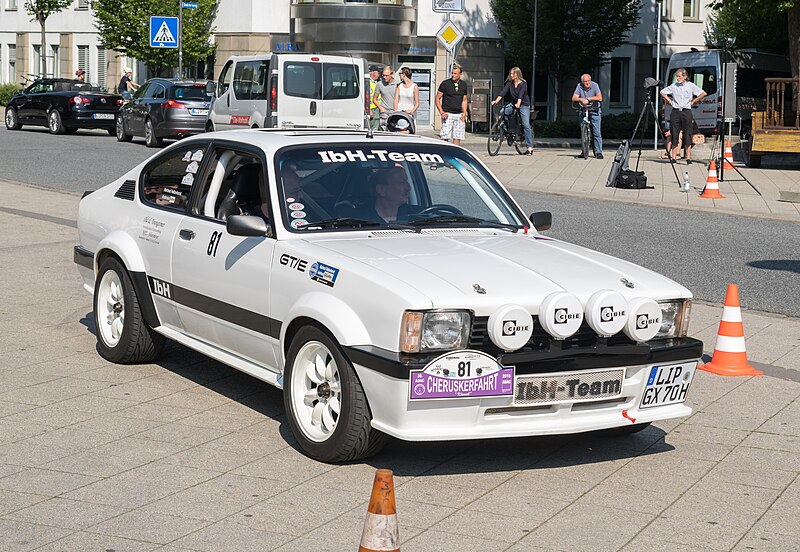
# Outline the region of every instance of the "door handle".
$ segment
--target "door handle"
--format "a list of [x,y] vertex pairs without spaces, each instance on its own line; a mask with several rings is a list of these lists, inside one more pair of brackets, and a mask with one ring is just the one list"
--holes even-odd
[[179,234],[180,238],[187,241],[192,239],[196,236],[195,232],[189,229],[181,229]]
[[317,109],[317,105],[315,101],[311,101],[310,104],[310,113],[312,116],[317,114],[316,113]]
[[226,103],[227,107],[230,107],[230,94],[226,95]]

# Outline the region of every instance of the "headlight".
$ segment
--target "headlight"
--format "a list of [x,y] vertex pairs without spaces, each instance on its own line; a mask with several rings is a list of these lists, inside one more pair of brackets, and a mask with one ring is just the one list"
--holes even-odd
[[471,314],[466,311],[432,311],[428,312],[412,311],[406,311],[403,316],[401,327],[400,351],[408,353],[465,348],[468,344],[471,320]]
[[653,339],[664,339],[685,336],[688,329],[691,307],[691,301],[687,300],[676,300],[670,301],[658,302],[662,312],[662,324],[660,329]]

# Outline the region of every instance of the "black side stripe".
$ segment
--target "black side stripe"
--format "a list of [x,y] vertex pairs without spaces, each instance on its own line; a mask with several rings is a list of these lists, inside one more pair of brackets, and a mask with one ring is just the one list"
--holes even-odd
[[147,275],[151,293],[158,296],[211,316],[276,339],[280,338],[281,321],[257,313],[175,285]]

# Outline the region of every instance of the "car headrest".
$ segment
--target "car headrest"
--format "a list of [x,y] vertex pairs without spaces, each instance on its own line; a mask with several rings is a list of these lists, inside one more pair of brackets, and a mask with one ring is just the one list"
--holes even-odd
[[255,201],[261,201],[261,197],[260,188],[262,180],[262,168],[260,164],[249,164],[241,167],[236,171],[230,189],[234,193],[237,200],[242,202]]

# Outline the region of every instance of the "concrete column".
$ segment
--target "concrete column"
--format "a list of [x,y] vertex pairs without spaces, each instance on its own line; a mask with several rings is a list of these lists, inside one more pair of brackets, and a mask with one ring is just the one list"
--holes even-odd
[[75,64],[73,56],[74,42],[74,37],[72,33],[61,33],[59,41],[59,52],[60,60],[57,77],[62,78],[73,78],[75,69],[73,68]]

